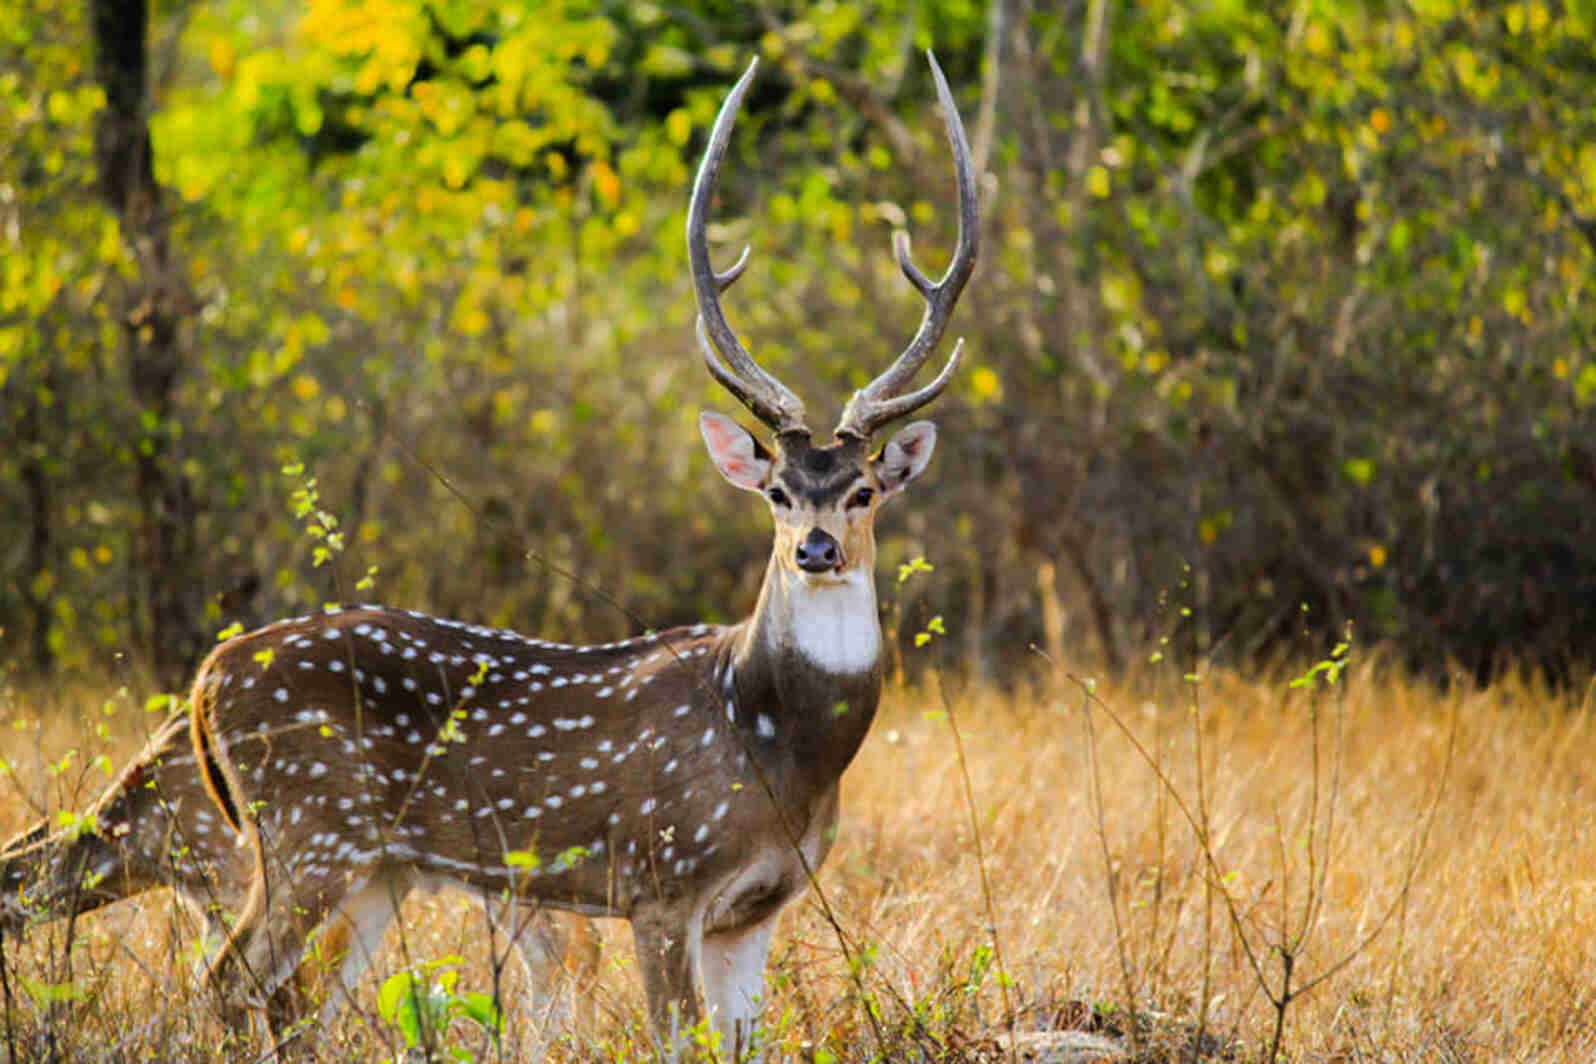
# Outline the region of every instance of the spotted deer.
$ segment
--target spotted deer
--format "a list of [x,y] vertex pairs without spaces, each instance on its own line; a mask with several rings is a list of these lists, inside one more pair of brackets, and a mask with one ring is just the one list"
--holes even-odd
[[758,66],[755,60],[731,90],[715,122],[692,191],[686,227],[699,345],[709,373],[775,434],[771,448],[724,414],[703,412],[699,426],[713,464],[733,486],[763,495],[775,522],[774,544],[754,611],[738,624],[685,626],[606,645],[572,646],[404,610],[363,605],[279,622],[221,644],[202,665],[192,686],[188,718],[174,717],[73,836],[36,830],[13,844],[0,867],[9,912],[59,917],[159,884],[172,885],[202,908],[219,896],[232,922],[207,974],[228,1000],[242,999],[283,1023],[296,1005],[288,988],[310,945],[335,924],[349,940],[343,980],[357,978],[406,892],[415,886],[462,885],[503,909],[550,909],[629,920],[652,1022],[669,1042],[706,1015],[731,1056],[752,1048],[771,934],[780,909],[805,889],[833,843],[840,779],[870,728],[882,685],[882,643],[874,584],[875,513],[926,469],[937,436],[931,422],[912,422],[872,453],[873,434],[933,400],[953,378],[962,342],[929,384],[909,387],[938,344],[977,256],[977,191],[965,133],[943,73],[930,61],[955,165],[960,231],[950,266],[936,283],[916,268],[903,233],[893,243],[898,266],[926,303],[918,331],[888,369],[848,400],[829,441],[814,440],[800,399],[751,358],[723,314],[721,296],[745,270],[748,250],[724,273],[711,266],[706,223],[733,125]]

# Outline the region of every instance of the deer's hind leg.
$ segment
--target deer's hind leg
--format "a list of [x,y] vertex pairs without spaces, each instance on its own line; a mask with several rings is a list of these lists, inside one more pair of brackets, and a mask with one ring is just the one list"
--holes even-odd
[[376,868],[325,865],[303,862],[286,864],[274,874],[268,874],[262,860],[245,906],[207,974],[206,983],[219,995],[227,1022],[237,1031],[246,1031],[257,1017],[264,1022],[267,1036],[279,1045],[303,1031],[307,1023],[329,1017],[346,995],[319,993],[322,972],[333,963],[339,967],[339,982],[351,987],[362,973],[409,886],[381,875]]
[[281,1017],[307,1018],[314,1013],[318,1018],[318,1026],[325,1028],[345,1006],[351,1003],[360,980],[372,964],[388,929],[400,916],[401,905],[413,886],[415,877],[407,870],[375,876],[349,893],[336,905],[308,943],[306,954],[288,982],[279,989],[273,1011]]

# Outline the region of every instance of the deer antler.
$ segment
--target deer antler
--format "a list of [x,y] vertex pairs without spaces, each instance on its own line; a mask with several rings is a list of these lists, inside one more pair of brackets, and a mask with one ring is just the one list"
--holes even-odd
[[710,262],[706,233],[707,218],[722,162],[742,99],[757,70],[757,56],[729,93],[716,120],[694,183],[687,219],[688,256],[699,309],[697,336],[709,373],[778,434],[794,431],[808,432],[802,401],[789,389],[755,362],[730,326],[720,305],[720,295],[742,275],[750,253],[746,247],[734,265],[723,273],[716,272]]
[[920,328],[897,360],[882,374],[850,398],[834,433],[866,440],[875,429],[930,402],[946,387],[957,365],[962,349],[962,339],[957,343],[945,367],[928,385],[907,394],[900,394],[919,371],[940,340],[958,297],[973,271],[978,251],[978,207],[973,166],[964,127],[945,77],[933,54],[927,52],[954,157],[959,197],[959,234],[954,256],[941,280],[934,284],[913,264],[907,232],[895,233],[894,251],[900,269],[927,302]]

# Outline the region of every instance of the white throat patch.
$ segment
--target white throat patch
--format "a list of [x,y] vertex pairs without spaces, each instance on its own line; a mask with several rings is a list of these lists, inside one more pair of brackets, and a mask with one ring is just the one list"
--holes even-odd
[[841,582],[815,586],[802,579],[789,577],[785,590],[790,615],[788,632],[792,645],[815,665],[825,671],[840,674],[862,674],[875,666],[880,652],[880,630],[872,575],[862,569],[853,569]]

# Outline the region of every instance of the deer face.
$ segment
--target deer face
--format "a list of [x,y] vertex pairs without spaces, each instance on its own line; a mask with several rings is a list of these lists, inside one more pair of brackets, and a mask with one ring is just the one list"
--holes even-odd
[[715,466],[732,485],[764,495],[775,520],[774,558],[785,574],[813,586],[849,582],[874,570],[873,522],[877,508],[925,470],[935,445],[936,429],[930,421],[917,421],[900,430],[876,456],[870,457],[864,440],[844,434],[827,446],[815,447],[806,431],[788,431],[777,436],[774,455],[732,418],[708,411],[700,416],[701,431]]
[[710,205],[735,118],[758,64],[752,63],[727,98],[715,123],[695,181],[687,218],[688,259],[698,307],[697,335],[710,375],[776,433],[774,454],[731,419],[712,413],[701,414],[700,427],[717,468],[736,486],[766,495],[776,523],[775,570],[792,587],[867,586],[873,611],[873,520],[876,508],[924,470],[934,446],[935,428],[930,422],[915,422],[900,430],[874,458],[867,455],[867,442],[878,429],[929,403],[947,386],[958,364],[962,342],[957,344],[941,372],[929,383],[911,391],[912,382],[938,345],[961,291],[975,269],[979,224],[975,175],[965,131],[946,81],[933,58],[931,65],[954,159],[959,198],[959,236],[952,261],[940,280],[933,282],[913,263],[907,233],[895,233],[894,250],[900,270],[926,303],[920,327],[893,363],[847,401],[830,443],[816,448],[798,395],[754,361],[725,316],[720,297],[745,272],[748,250],[726,271],[717,271],[711,263],[707,231]]

